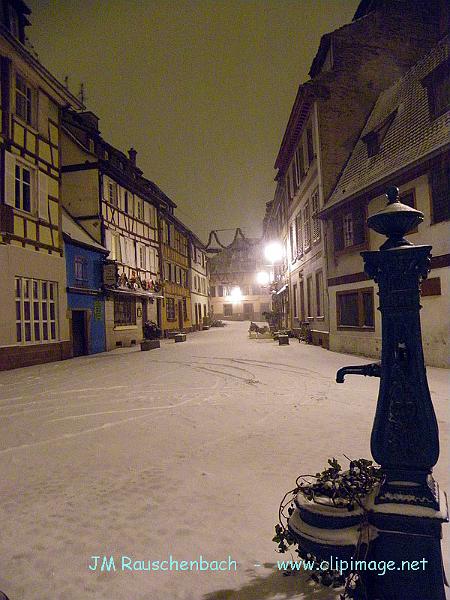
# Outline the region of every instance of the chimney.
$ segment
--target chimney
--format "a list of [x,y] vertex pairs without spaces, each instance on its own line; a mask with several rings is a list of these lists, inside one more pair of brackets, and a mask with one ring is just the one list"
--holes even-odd
[[137,152],[134,148],[130,148],[128,151],[129,159],[133,165],[134,166],[136,166],[136,158]]

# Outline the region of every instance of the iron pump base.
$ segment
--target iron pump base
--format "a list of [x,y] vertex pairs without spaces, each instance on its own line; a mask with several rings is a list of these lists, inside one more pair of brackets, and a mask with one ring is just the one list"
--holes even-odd
[[382,318],[382,350],[380,367],[357,371],[352,366],[338,371],[338,381],[342,381],[346,373],[380,376],[380,389],[371,438],[371,453],[384,472],[385,480],[376,493],[368,513],[368,521],[374,530],[373,541],[369,544],[367,560],[394,562],[395,568],[382,575],[366,572],[361,574],[366,587],[368,600],[445,600],[444,577],[440,544],[442,523],[448,521],[447,509],[439,497],[438,487],[432,476],[432,469],[439,457],[438,427],[428,387],[422,345],[420,319],[420,282],[428,275],[431,246],[414,246],[402,236],[423,221],[423,214],[399,202],[397,188],[389,188],[387,194],[389,201],[388,206],[368,219],[369,227],[388,238],[378,251],[362,252],[366,272],[379,286],[379,308]]

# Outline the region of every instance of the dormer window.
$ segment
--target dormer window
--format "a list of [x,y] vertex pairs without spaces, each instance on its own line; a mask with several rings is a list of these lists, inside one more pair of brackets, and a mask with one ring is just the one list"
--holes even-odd
[[422,85],[427,89],[429,109],[431,118],[433,120],[445,113],[450,109],[450,59],[446,59],[448,60],[442,63],[422,80]]
[[20,39],[20,22],[18,13],[15,7],[11,4],[8,5],[9,28],[10,32],[15,38]]
[[371,157],[375,155],[379,152],[384,139],[397,113],[397,108],[379,125],[374,129],[367,134],[362,138],[363,141],[366,145],[367,149],[368,157]]

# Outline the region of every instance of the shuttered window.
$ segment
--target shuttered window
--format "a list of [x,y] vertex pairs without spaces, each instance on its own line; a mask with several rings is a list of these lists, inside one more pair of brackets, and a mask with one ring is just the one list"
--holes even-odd
[[365,211],[364,207],[360,206],[351,208],[336,215],[333,220],[334,244],[335,251],[340,251],[357,246],[362,245],[366,240],[365,217]]

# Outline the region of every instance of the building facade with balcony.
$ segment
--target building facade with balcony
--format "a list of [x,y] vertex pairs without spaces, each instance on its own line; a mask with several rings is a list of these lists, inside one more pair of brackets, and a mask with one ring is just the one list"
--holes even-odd
[[143,337],[143,326],[148,319],[162,325],[162,287],[160,265],[160,246],[158,222],[158,211],[161,205],[173,204],[154,183],[144,178],[142,172],[136,165],[136,152],[131,148],[128,156],[109,144],[101,137],[98,127],[98,118],[91,112],[77,113],[73,111],[65,111],[63,117],[62,140],[62,169],[63,203],[75,220],[82,225],[95,240],[109,251],[108,262],[104,270],[106,345],[107,350],[137,344]]
[[61,163],[60,117],[62,107],[67,106],[80,110],[83,105],[46,70],[26,44],[25,27],[29,24],[27,18],[30,12],[23,1],[3,1],[0,5],[0,150],[1,195],[0,200],[0,369],[7,369],[71,357],[69,325],[67,317],[66,273],[61,224]]
[[410,69],[406,75],[382,93],[374,107],[349,160],[322,214],[326,224],[329,262],[328,285],[330,304],[330,346],[332,350],[378,357],[381,349],[381,324],[375,284],[364,272],[360,250],[377,250],[383,241],[382,236],[367,228],[366,218],[387,205],[384,193],[388,187],[394,185],[399,188],[402,202],[423,212],[424,222],[406,236],[415,245],[432,245],[431,273],[421,286],[421,311],[423,346],[426,364],[440,367],[449,366],[448,339],[450,304],[450,251],[448,222],[450,217],[450,82],[449,41],[447,36],[426,56]]

